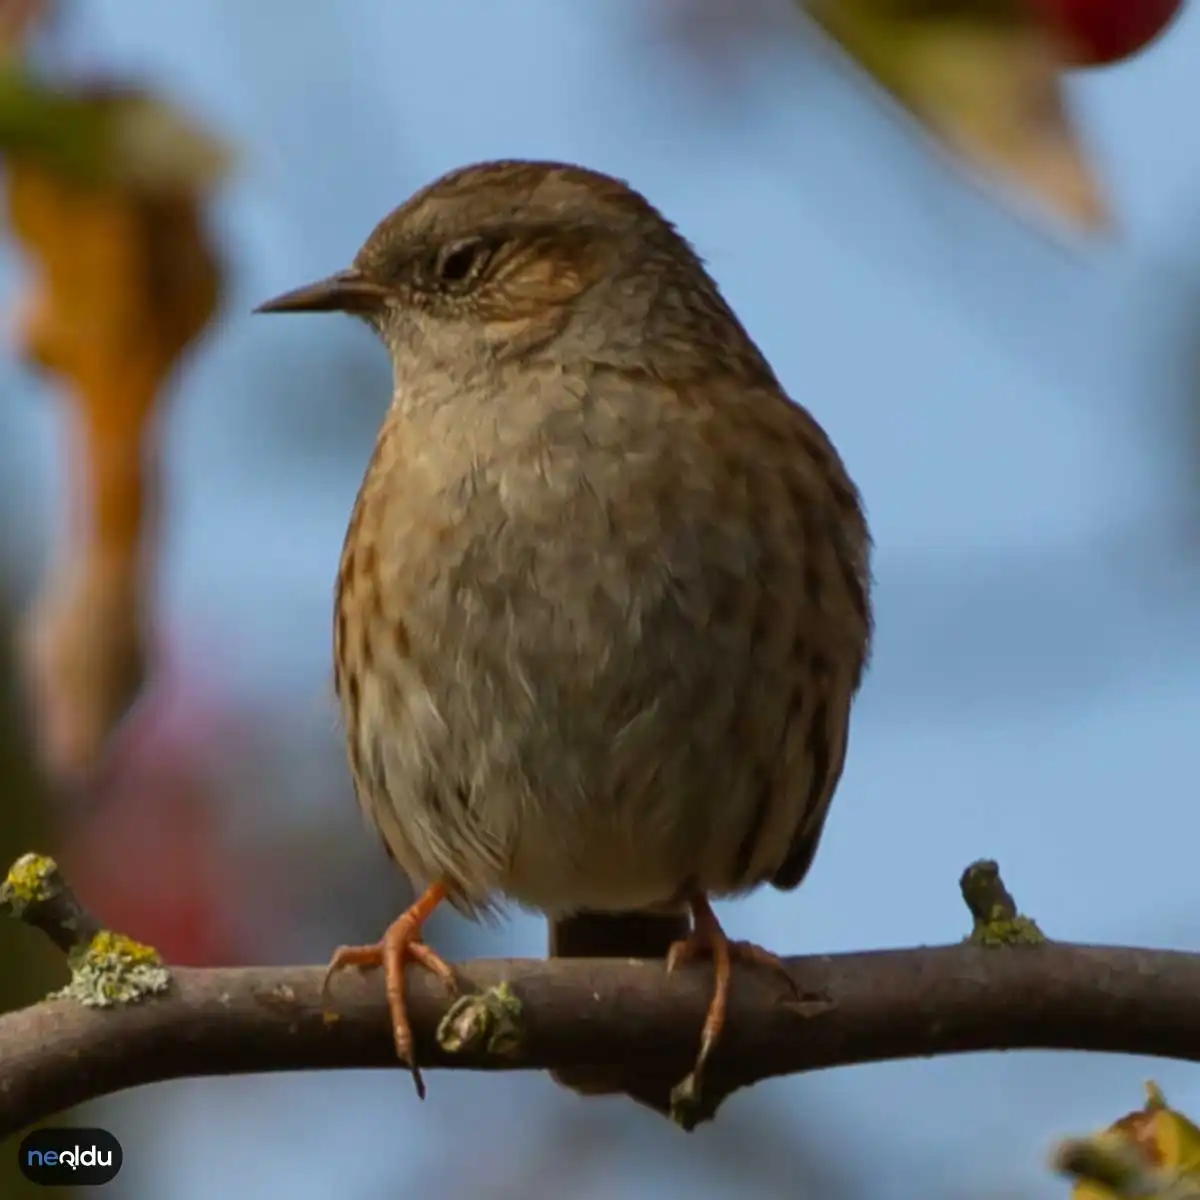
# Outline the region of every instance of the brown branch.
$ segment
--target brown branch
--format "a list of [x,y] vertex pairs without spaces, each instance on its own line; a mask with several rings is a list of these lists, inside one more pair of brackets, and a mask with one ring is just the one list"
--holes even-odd
[[[974,944],[789,959],[802,999],[785,996],[772,979],[744,970],[736,979],[726,1033],[705,1081],[709,1112],[730,1091],[764,1078],[841,1065],[972,1051],[1039,1048],[1119,1052],[1200,1061],[1200,954],[1050,943],[998,947]],[[348,972],[333,983],[334,1020],[323,1015],[320,997],[322,966],[232,969],[175,969],[167,992],[103,1010],[56,998],[0,1017],[0,1138],[79,1102],[143,1084],[191,1076],[396,1065],[379,977]],[[449,1003],[436,984],[417,971],[410,976],[410,1003],[420,1059],[429,1066],[477,1069],[547,1069],[627,1062],[670,1085],[690,1069],[712,982],[702,966],[667,977],[660,963],[622,960],[477,960],[458,968],[465,992],[479,992],[448,1012]]]
[[90,943],[102,930],[100,925],[83,906],[64,879],[53,860],[34,854],[26,854],[14,864],[0,890],[0,910],[6,909],[14,916],[42,932],[65,954]]

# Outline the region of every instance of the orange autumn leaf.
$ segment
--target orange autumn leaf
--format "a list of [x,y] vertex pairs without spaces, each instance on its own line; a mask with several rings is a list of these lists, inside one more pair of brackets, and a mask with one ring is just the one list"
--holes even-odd
[[809,14],[852,60],[898,101],[945,148],[973,174],[1033,201],[1078,228],[1098,231],[1110,223],[1107,202],[1069,112],[1061,78],[1067,57],[1056,35],[1036,20],[1025,0],[801,0]]
[[122,160],[89,179],[46,156],[24,151],[8,157],[5,182],[10,227],[33,269],[20,306],[19,340],[26,356],[62,381],[68,406],[70,521],[65,541],[25,622],[23,652],[44,762],[56,776],[77,777],[96,767],[109,735],[138,694],[146,673],[155,514],[155,413],[181,354],[210,321],[219,300],[220,271],[202,220],[200,187],[181,185],[176,146],[164,151],[163,180],[152,175],[153,104],[138,96],[97,97],[97,107],[108,118],[121,103],[123,125],[105,120],[107,157],[121,146],[136,145],[136,170]]
[[1147,1101],[1143,1108],[1126,1115],[1095,1136],[1063,1142],[1055,1154],[1056,1167],[1077,1180],[1071,1200],[1120,1200],[1133,1195],[1149,1200],[1200,1200],[1200,1130],[1189,1118],[1169,1107],[1160,1089],[1152,1083],[1147,1085]]

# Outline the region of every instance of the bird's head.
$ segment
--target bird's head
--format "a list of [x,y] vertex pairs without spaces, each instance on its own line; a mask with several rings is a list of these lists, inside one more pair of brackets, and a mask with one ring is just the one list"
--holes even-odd
[[602,173],[560,163],[510,160],[478,164],[455,170],[421,190],[377,224],[348,269],[265,302],[257,312],[345,311],[366,320],[378,333],[397,362],[411,356],[460,372],[486,362],[557,346],[561,357],[651,367],[661,359],[662,375],[679,374],[668,367],[673,356],[681,369],[688,355],[747,351],[748,340],[690,246],[646,199],[623,183]]

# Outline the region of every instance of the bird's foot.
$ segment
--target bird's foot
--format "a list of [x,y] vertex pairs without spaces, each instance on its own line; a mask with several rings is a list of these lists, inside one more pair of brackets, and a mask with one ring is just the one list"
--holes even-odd
[[445,897],[445,889],[439,884],[429,888],[412,906],[388,927],[380,941],[373,945],[339,947],[331,958],[322,987],[322,999],[327,1000],[331,980],[334,974],[348,967],[363,969],[384,967],[386,990],[397,1056],[411,1071],[418,1096],[424,1099],[425,1085],[416,1060],[413,1034],[407,1011],[405,969],[409,962],[415,963],[437,977],[453,997],[458,993],[458,983],[452,968],[422,940],[422,925]]
[[[718,1043],[725,1025],[733,965],[740,963],[768,969],[782,979],[791,994],[797,994],[797,986],[780,957],[753,943],[742,941],[732,941],[727,937],[706,898],[698,895],[691,902],[694,920],[693,930],[688,937],[672,944],[667,954],[666,970],[672,972],[680,966],[700,958],[711,958],[714,970],[714,989],[701,1034],[700,1046],[693,1070],[677,1089],[672,1101],[679,1101],[678,1108],[698,1102],[704,1069],[713,1050]],[[676,1111],[676,1118],[686,1125],[687,1119],[684,1111]]]

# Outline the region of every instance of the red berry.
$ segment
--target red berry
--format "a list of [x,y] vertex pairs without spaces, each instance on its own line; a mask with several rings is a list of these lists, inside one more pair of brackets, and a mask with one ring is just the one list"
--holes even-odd
[[1180,10],[1183,0],[1030,0],[1035,11],[1051,28],[1059,32],[1065,42],[1070,66],[1095,66],[1112,64],[1137,54],[1164,31]]

